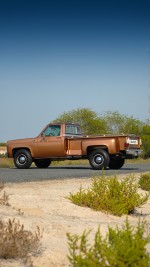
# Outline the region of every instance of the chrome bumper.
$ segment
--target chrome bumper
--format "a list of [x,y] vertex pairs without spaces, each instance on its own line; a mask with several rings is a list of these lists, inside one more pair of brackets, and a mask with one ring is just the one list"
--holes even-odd
[[129,159],[138,158],[143,152],[143,150],[139,149],[140,150],[134,149],[129,149],[131,150],[126,150],[125,153],[125,158]]

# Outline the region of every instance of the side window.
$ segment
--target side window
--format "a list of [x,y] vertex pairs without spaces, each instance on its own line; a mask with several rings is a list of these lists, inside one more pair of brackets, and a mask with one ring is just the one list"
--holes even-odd
[[60,125],[49,125],[43,133],[44,136],[59,136],[60,134]]
[[76,125],[66,125],[66,134],[77,135],[81,135],[80,127]]
[[66,134],[74,134],[74,128],[73,130],[74,126],[68,125],[66,125],[66,126]]

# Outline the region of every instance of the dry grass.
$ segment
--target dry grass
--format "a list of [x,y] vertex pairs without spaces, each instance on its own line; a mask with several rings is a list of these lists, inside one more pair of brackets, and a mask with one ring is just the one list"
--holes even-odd
[[[89,161],[85,159],[83,160],[72,160],[56,161],[52,161],[51,167],[52,166],[58,166],[75,165],[89,165]],[[10,168],[14,167],[13,159],[12,158],[0,157],[0,168]],[[126,160],[126,163],[149,163],[150,161],[150,159],[139,159],[141,158],[138,159]],[[34,164],[33,162],[33,166],[35,166]]]
[[[0,258],[7,259],[13,259],[18,258],[25,259],[26,261],[30,260],[30,256],[34,254],[34,255],[38,253],[40,248],[40,241],[42,237],[42,232],[38,226],[36,230],[33,234],[31,231],[27,230],[24,229],[24,225],[14,219],[9,219],[8,222],[4,222],[0,219]],[[0,196],[0,205],[9,205],[8,201],[9,199],[9,195],[4,191],[2,196]],[[4,184],[0,184],[0,194],[4,188]]]
[[0,160],[0,168],[9,168],[14,167],[13,159],[4,157],[1,157]]
[[39,252],[40,242],[42,235],[41,231],[40,230],[38,226],[37,229],[33,234],[31,231],[27,230],[24,229],[24,225],[22,223],[22,226],[18,220],[18,222],[14,219],[9,219],[9,221],[8,222],[4,222],[0,220],[0,257],[5,259],[16,258],[20,258],[22,259],[27,257],[31,254],[35,254]]
[[[52,166],[58,166],[73,165],[83,165],[87,164],[87,165],[89,164],[88,160],[65,160],[63,161],[53,161],[51,165]],[[1,159],[0,157],[0,168],[10,168],[14,167],[13,159],[11,158],[2,157]],[[33,162],[33,166],[35,166],[34,164]]]
[[[8,201],[9,199],[9,195],[4,191],[2,196],[0,196],[0,205],[7,205],[8,207],[9,203]],[[1,192],[4,188],[4,184],[0,184],[0,195],[1,193]]]

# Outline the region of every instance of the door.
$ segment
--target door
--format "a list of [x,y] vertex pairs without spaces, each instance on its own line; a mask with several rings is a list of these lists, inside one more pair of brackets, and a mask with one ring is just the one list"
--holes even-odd
[[49,125],[42,134],[39,138],[38,143],[38,157],[41,158],[61,157],[63,157],[65,152],[64,151],[64,139],[61,135],[60,137],[60,125]]

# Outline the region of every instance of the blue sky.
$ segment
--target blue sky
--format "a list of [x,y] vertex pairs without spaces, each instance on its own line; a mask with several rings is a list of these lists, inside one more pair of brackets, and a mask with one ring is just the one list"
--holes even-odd
[[127,115],[145,121],[149,117],[150,91],[150,2],[145,0],[121,0],[85,1],[79,0],[27,1],[6,1],[0,1],[0,126],[0,141],[19,138],[36,136],[48,122],[53,120],[62,113],[78,108],[90,108],[99,114],[103,114],[107,111],[117,111],[121,114]]

